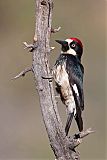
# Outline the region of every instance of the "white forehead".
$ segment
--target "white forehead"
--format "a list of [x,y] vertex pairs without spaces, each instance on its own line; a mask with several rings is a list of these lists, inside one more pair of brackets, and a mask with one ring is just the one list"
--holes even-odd
[[66,39],[65,41],[69,43],[67,44],[69,44],[74,40],[70,39]]

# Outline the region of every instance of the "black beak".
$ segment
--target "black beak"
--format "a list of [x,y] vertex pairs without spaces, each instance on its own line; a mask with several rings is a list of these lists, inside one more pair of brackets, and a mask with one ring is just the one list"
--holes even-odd
[[67,46],[68,44],[69,43],[63,40],[55,40],[55,41],[63,46]]

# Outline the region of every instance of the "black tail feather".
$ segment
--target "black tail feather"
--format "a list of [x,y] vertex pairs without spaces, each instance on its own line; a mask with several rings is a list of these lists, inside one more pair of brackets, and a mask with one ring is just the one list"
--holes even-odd
[[73,89],[72,87],[72,89],[74,98],[76,106],[76,113],[75,118],[78,128],[80,132],[83,131],[83,122],[81,114],[82,114],[83,106],[82,107],[79,101],[78,97]]
[[69,113],[68,115],[66,124],[65,129],[66,136],[67,136],[71,125],[74,114],[74,111],[73,113]]
[[75,119],[79,130],[80,132],[83,131],[83,122],[81,114],[81,109],[78,109]]

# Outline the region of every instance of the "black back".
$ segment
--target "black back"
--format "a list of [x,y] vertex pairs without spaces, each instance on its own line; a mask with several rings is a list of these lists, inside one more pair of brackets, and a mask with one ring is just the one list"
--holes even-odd
[[[83,78],[84,70],[83,66],[80,61],[79,58],[73,55],[69,54],[61,54],[55,64],[55,66],[60,65],[64,65],[62,64],[66,62],[66,72],[68,73],[69,81],[71,87],[74,94],[74,98],[76,103],[76,106],[81,108],[83,111],[84,107],[84,101],[83,86]],[[79,96],[76,94],[74,92],[73,88],[72,88],[74,84],[76,84],[79,94]]]

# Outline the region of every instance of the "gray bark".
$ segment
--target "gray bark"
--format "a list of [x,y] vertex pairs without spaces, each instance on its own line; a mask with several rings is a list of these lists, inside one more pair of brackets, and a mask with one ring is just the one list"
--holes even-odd
[[50,144],[52,148],[57,159],[67,160],[72,159],[70,154],[69,151],[67,140],[60,118],[57,108],[57,106],[54,94],[52,82],[49,81],[49,79],[44,79],[41,77],[48,77],[50,76],[50,72],[49,67],[48,57],[47,57],[50,51],[50,44],[49,46],[51,31],[52,13],[53,5],[53,1],[51,0],[46,0],[41,2],[41,0],[35,0],[36,6],[36,20],[35,37],[37,37],[37,41],[34,43],[37,43],[37,48],[34,50],[33,55],[33,70],[35,79],[35,83],[37,83],[37,86],[40,99],[40,104],[43,118],[44,122],[47,132],[50,142]]

